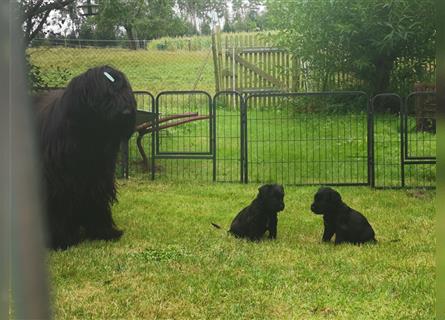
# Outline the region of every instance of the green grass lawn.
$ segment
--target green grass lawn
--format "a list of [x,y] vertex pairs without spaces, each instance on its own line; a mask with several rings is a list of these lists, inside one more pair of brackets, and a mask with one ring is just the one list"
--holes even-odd
[[236,213],[255,197],[258,185],[177,183],[162,181],[149,182],[138,179],[120,182],[118,204],[112,208],[117,225],[126,231],[119,242],[87,242],[63,252],[51,252],[48,261],[52,275],[54,309],[55,319],[355,319],[433,319],[435,298],[435,212],[433,191],[377,190],[364,187],[338,187],[345,202],[365,214],[375,230],[379,244],[362,246],[321,244],[322,218],[311,213],[309,209],[316,187],[286,187],[286,209],[279,215],[278,240],[252,243],[236,239],[211,226],[209,222],[216,222],[227,228]]
[[[43,48],[31,48],[27,50],[32,63],[40,68],[43,78],[48,82],[49,86],[64,86],[73,77],[85,71],[89,68],[104,64],[108,64],[117,68],[126,74],[134,90],[146,90],[155,94],[164,90],[190,90],[197,89],[211,92],[215,90],[212,55],[210,49],[198,51],[179,51],[135,50],[108,48],[101,49],[93,48]],[[65,81],[61,80],[60,74],[62,70],[66,70],[69,75]]]

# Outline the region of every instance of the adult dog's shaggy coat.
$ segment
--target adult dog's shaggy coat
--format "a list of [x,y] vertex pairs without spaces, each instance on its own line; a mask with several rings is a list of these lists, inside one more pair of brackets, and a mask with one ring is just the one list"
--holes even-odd
[[136,103],[130,84],[123,73],[108,66],[103,66],[90,69],[71,80],[66,89],[53,90],[34,98],[34,102],[37,109],[40,143],[43,166],[43,174],[46,186],[47,224],[49,246],[54,249],[64,249],[80,242],[83,238],[111,240],[120,238],[123,232],[117,228],[112,218],[111,206],[116,199],[115,176],[115,165],[120,143],[131,136],[135,126]]

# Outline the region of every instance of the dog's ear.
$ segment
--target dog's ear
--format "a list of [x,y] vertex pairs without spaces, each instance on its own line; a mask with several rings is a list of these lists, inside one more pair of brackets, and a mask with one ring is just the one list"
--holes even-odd
[[113,89],[114,90],[119,90],[126,86],[128,81],[123,73],[107,65],[105,65],[97,69],[100,73],[100,75],[104,77],[104,82],[108,87]]
[[342,202],[341,196],[340,193],[335,190],[332,189],[332,192],[330,194],[330,199],[332,203],[338,204]]
[[258,189],[259,193],[259,198],[263,199],[267,199],[268,195],[270,192],[271,185],[267,184],[265,185],[263,185]]

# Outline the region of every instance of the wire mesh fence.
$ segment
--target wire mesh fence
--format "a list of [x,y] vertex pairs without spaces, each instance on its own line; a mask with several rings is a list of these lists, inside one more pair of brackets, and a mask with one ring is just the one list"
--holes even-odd
[[[370,100],[363,92],[355,92],[282,93],[293,90],[282,84],[294,81],[304,82],[304,72],[295,74],[291,58],[284,51],[247,41],[247,47],[238,42],[228,51],[211,50],[212,41],[209,36],[206,41],[195,44],[190,40],[172,43],[165,40],[154,43],[146,42],[64,40],[57,42],[34,42],[27,50],[30,61],[37,68],[47,87],[64,87],[72,77],[84,72],[87,68],[103,64],[110,64],[126,74],[134,89],[139,110],[151,112],[156,121],[141,123],[129,143],[128,153],[121,153],[121,162],[126,164],[116,169],[119,176],[145,176],[152,179],[186,179],[228,182],[260,182],[275,181],[294,185],[317,184],[373,185],[377,187],[434,186],[436,145],[435,94],[431,92],[415,92],[403,99],[395,94],[377,95]],[[346,88],[339,85],[348,79],[334,82],[341,90]],[[232,91],[216,91],[216,87],[227,88]]]
[[215,145],[216,159],[216,181],[223,182],[239,182],[243,181],[244,173],[244,148],[242,144],[244,140],[243,124],[244,98],[240,93],[223,91],[216,94],[214,98],[215,119],[216,129],[215,133],[216,147]]
[[395,94],[380,94],[372,98],[373,130],[374,145],[373,162],[373,185],[377,187],[434,187],[436,176],[436,153],[435,114],[436,105],[434,92],[413,92],[404,99]]
[[[157,116],[157,123],[141,137],[139,132],[130,140],[129,155],[129,175],[157,179],[230,182],[278,182],[290,185],[369,185],[377,187],[435,187],[435,133],[429,126],[427,132],[416,129],[416,115],[410,111],[410,101],[416,101],[417,94],[410,95],[406,100],[395,94],[382,94],[369,99],[364,92],[331,92],[288,94],[254,94],[245,97],[238,92],[219,92],[213,97],[202,91],[172,91],[161,93],[155,98],[145,93],[137,93],[138,108],[154,112]],[[433,103],[434,94],[430,93],[425,101]],[[431,127],[435,120],[429,112],[428,122]]]
[[[42,83],[37,85],[49,87],[64,87],[70,79],[91,67],[108,64],[124,72],[135,90],[146,90],[155,93],[168,90],[203,90],[213,94],[220,91],[229,90],[249,94],[259,92],[309,92],[335,90],[367,90],[368,86],[364,80],[349,72],[316,70],[297,56],[292,55],[286,48],[274,46],[269,35],[258,33],[234,34],[218,33],[210,36],[179,38],[166,38],[150,41],[67,39],[35,39],[26,52],[32,65],[36,68]],[[407,93],[417,78],[407,77],[407,70],[413,70],[415,63],[408,59],[397,59],[391,77],[391,90]],[[427,75],[430,82],[434,77],[435,65],[433,61],[424,64],[421,74]]]
[[407,96],[403,110],[402,135],[402,147],[403,151],[402,166],[404,173],[402,182],[402,186],[431,186],[431,181],[435,181],[436,173],[436,94],[433,92],[413,92]]
[[300,185],[311,184],[368,184],[367,126],[368,102],[366,94],[362,92],[323,92],[317,93],[254,95],[247,98],[247,149],[248,181],[257,182],[266,182],[278,181],[288,184]]
[[432,159],[436,157],[435,139],[436,127],[435,112],[436,114],[436,95],[432,92],[413,92],[406,98],[405,109],[404,132],[406,139],[404,139],[405,148],[404,149],[406,159]]
[[134,90],[146,90],[155,94],[162,91],[171,90],[204,90],[208,92],[215,92],[214,71],[211,44],[198,47],[187,47],[172,51],[160,46],[151,47],[149,42],[138,41],[136,49],[131,49],[128,41],[78,40],[65,39],[55,43],[47,41],[39,44],[37,39],[26,51],[30,62],[37,68],[45,87],[65,87],[71,78],[78,75],[91,67],[108,64],[122,71],[128,78]]
[[201,91],[168,91],[159,93],[156,99],[156,112],[158,115],[158,121],[155,134],[155,157],[157,168],[154,168],[156,176],[160,177],[173,174],[180,179],[207,179],[211,180],[213,177],[213,113],[212,98],[207,92]]
[[397,187],[401,186],[401,160],[401,113],[403,104],[402,99],[398,94],[381,94],[372,98],[371,103],[371,107],[373,118],[372,134],[374,139],[373,146],[373,184],[377,187]]

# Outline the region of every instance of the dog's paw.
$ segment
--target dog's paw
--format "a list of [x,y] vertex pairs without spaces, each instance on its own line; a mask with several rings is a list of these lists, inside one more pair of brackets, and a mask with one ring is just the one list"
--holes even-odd
[[92,240],[118,240],[123,235],[123,231],[114,227],[110,227],[112,228],[102,229],[96,229],[93,234],[89,234],[88,238],[89,237]]

